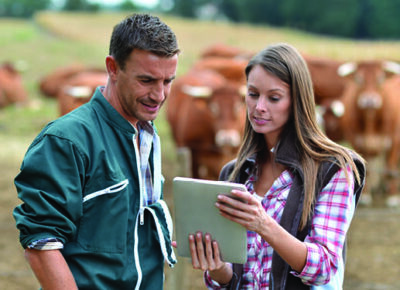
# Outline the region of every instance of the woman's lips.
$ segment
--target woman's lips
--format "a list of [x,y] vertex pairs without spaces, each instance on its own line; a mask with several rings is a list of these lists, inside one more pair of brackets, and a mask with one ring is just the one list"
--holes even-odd
[[262,118],[258,117],[253,117],[254,122],[258,125],[263,125],[269,122],[269,120],[267,119]]

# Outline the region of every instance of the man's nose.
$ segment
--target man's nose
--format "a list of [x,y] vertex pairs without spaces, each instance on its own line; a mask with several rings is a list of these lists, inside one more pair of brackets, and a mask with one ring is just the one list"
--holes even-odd
[[162,84],[157,84],[153,89],[152,93],[152,97],[155,101],[160,102],[162,102],[165,98],[165,92],[166,88],[165,88],[164,84],[160,83]]

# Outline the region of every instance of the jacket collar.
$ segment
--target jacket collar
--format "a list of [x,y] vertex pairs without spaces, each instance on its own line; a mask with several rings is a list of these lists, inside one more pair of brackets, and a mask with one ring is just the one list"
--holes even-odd
[[[138,133],[135,127],[122,116],[107,100],[102,93],[103,86],[98,86],[93,96],[90,101],[91,105],[94,107],[97,112],[103,116],[108,123],[112,124],[113,127],[116,127],[123,131],[136,135]],[[147,124],[141,124],[142,128],[147,130],[151,132],[152,131],[148,126],[152,127],[154,131],[155,129],[152,121]]]

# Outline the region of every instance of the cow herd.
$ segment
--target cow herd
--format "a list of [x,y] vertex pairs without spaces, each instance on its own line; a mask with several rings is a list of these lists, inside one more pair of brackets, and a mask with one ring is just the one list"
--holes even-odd
[[[400,206],[399,182],[400,140],[400,66],[397,62],[381,60],[364,60],[353,62],[346,62],[303,54],[314,85],[315,100],[321,125],[330,139],[351,146],[371,164],[377,159],[383,160],[383,166],[368,166],[367,184],[363,194],[365,203],[372,203],[372,175],[379,176],[381,188],[385,194],[386,206]],[[244,99],[246,92],[246,83],[244,70],[253,53],[234,47],[221,44],[216,44],[205,49],[189,70],[174,81],[166,106],[166,114],[179,155],[183,152],[188,164],[185,175],[199,178],[216,179],[223,164],[235,157],[241,142],[246,114]],[[57,99],[60,115],[64,115],[89,100],[96,87],[107,82],[107,74],[104,69],[92,68],[79,65],[63,66],[40,79],[39,88],[42,95]],[[0,108],[12,104],[26,104],[28,98],[18,71],[9,63],[3,63],[0,67]]]
[[[369,166],[368,171],[369,176],[363,196],[362,202],[369,205],[372,201],[373,176],[377,176],[384,189],[386,206],[400,206],[399,183],[400,139],[400,66],[397,62],[380,60],[349,62],[341,61],[307,55],[303,55],[308,66],[314,87],[315,99],[318,110],[320,123],[329,138],[354,148],[371,164],[377,159],[384,159],[382,167]],[[225,162],[235,157],[242,137],[243,129],[243,121],[246,116],[246,111],[244,106],[245,82],[244,69],[252,54],[232,47],[217,44],[206,49],[190,70],[175,81],[167,105],[167,116],[179,154],[182,152],[190,158],[190,175],[198,178],[217,179],[219,171]]]
[[42,77],[40,81],[39,87],[42,94],[48,97],[57,99],[60,115],[63,115],[69,112],[83,104],[88,102],[97,87],[106,84],[108,76],[107,72],[104,69],[92,67],[87,67],[80,64],[70,64],[72,65],[57,68],[56,70],[49,74]]

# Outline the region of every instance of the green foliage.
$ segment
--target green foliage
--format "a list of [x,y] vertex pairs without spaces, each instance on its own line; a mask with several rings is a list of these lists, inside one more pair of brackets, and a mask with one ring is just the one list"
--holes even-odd
[[318,0],[306,0],[304,1],[286,0],[282,8],[283,12],[283,16],[288,26],[304,30],[312,31],[317,33],[352,37],[356,36],[354,32],[358,16],[358,4],[356,1],[342,0],[324,1]]
[[174,12],[180,15],[188,17],[194,17],[200,6],[206,3],[217,5],[221,13],[233,22],[264,23],[276,26],[284,26],[322,34],[347,37],[351,38],[388,39],[400,39],[400,27],[399,22],[400,0],[286,0],[282,1],[270,0],[221,0],[217,1],[207,0],[192,0],[188,1],[184,0],[175,0],[175,7]]
[[192,19],[195,15],[195,10],[198,4],[196,0],[175,0],[174,3],[174,13],[175,13],[181,16],[188,17],[192,17]]
[[98,4],[89,3],[87,0],[66,0],[64,7],[63,5],[63,10],[70,11],[97,11],[100,9],[100,5]]
[[245,1],[235,0],[237,4],[240,18],[246,22],[255,23],[268,23],[274,25],[283,25],[282,12],[282,7],[285,1],[265,0],[253,0],[249,2]]
[[128,11],[137,10],[137,8],[135,4],[131,1],[130,0],[126,0],[120,4],[118,8],[120,9],[118,10],[124,11]]
[[387,38],[400,38],[400,23],[399,19],[400,7],[400,1],[388,0],[370,0],[370,17],[367,21],[372,24],[368,26],[369,30],[368,31],[371,37],[374,38],[382,37]]
[[32,16],[36,11],[41,10],[48,8],[51,3],[51,0],[0,0],[0,17],[19,17],[28,18]]

